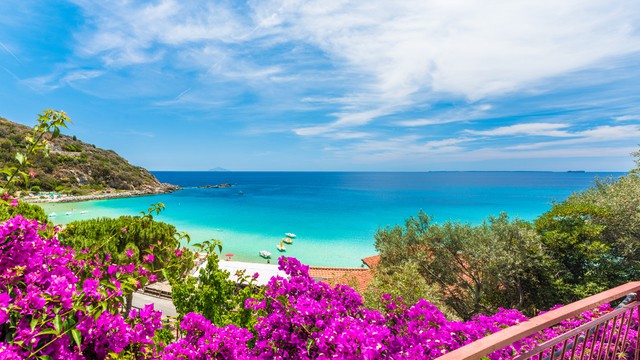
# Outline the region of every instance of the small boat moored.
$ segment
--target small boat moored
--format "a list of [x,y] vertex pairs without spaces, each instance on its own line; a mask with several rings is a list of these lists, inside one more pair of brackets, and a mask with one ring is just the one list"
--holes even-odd
[[259,251],[259,255],[264,258],[267,259],[269,259],[271,257],[271,253],[265,250],[261,250],[263,251]]
[[277,249],[278,251],[282,252],[286,251],[286,247],[284,246],[282,241],[278,244]]
[[296,234],[292,233],[285,233],[285,235],[289,238],[296,238]]
[[282,239],[282,243],[283,242],[287,244],[293,244],[293,242],[292,238],[286,237]]
[[54,212],[50,212],[52,213],[48,214],[48,217],[55,217],[58,215]]

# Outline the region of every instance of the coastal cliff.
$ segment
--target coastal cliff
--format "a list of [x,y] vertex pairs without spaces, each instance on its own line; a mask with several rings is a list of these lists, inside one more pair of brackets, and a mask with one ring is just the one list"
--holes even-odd
[[[33,165],[28,171],[34,178],[28,179],[28,184],[22,183],[33,193],[52,192],[64,194],[66,199],[81,197],[104,198],[141,195],[170,192],[177,189],[177,186],[161,183],[146,169],[131,164],[112,150],[105,150],[79,140],[74,136],[61,135],[51,141],[49,145],[50,151],[48,156],[39,154],[32,159]],[[16,152],[25,148],[25,137],[32,131],[29,127],[0,118],[0,168],[15,163],[14,156]]]

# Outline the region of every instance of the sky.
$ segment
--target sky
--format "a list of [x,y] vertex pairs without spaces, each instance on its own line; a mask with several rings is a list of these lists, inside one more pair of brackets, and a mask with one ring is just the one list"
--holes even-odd
[[423,171],[456,170],[626,171],[634,167],[632,153],[640,148],[640,7],[635,0],[528,0],[306,1],[286,0],[224,1],[178,0],[133,1],[69,0],[1,0],[0,5],[0,116],[27,125],[34,124],[38,113],[49,108],[66,111],[73,123],[64,132],[103,148],[114,150],[133,164],[152,170],[207,170],[219,167],[239,171]]

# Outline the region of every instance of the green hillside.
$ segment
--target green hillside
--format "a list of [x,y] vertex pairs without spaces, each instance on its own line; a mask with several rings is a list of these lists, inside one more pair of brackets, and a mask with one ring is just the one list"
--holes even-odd
[[[132,165],[113,151],[100,149],[93,145],[82,142],[74,136],[61,135],[51,141],[49,157],[39,154],[32,158],[33,166],[30,170],[36,175],[29,181],[28,187],[34,192],[43,191],[53,191],[76,195],[83,195],[98,192],[105,192],[122,190],[151,192],[166,192],[175,188],[169,184],[161,184],[149,171],[141,167]],[[25,137],[30,133],[31,128],[20,124],[15,123],[0,117],[0,168],[9,164],[15,164],[15,155],[17,151],[23,151],[26,145]]]

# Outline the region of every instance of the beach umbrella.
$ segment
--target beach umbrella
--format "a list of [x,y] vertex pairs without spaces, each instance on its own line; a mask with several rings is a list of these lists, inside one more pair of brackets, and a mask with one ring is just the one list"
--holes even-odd
[[225,255],[227,258],[227,260],[229,260],[235,255],[231,253],[229,253]]

